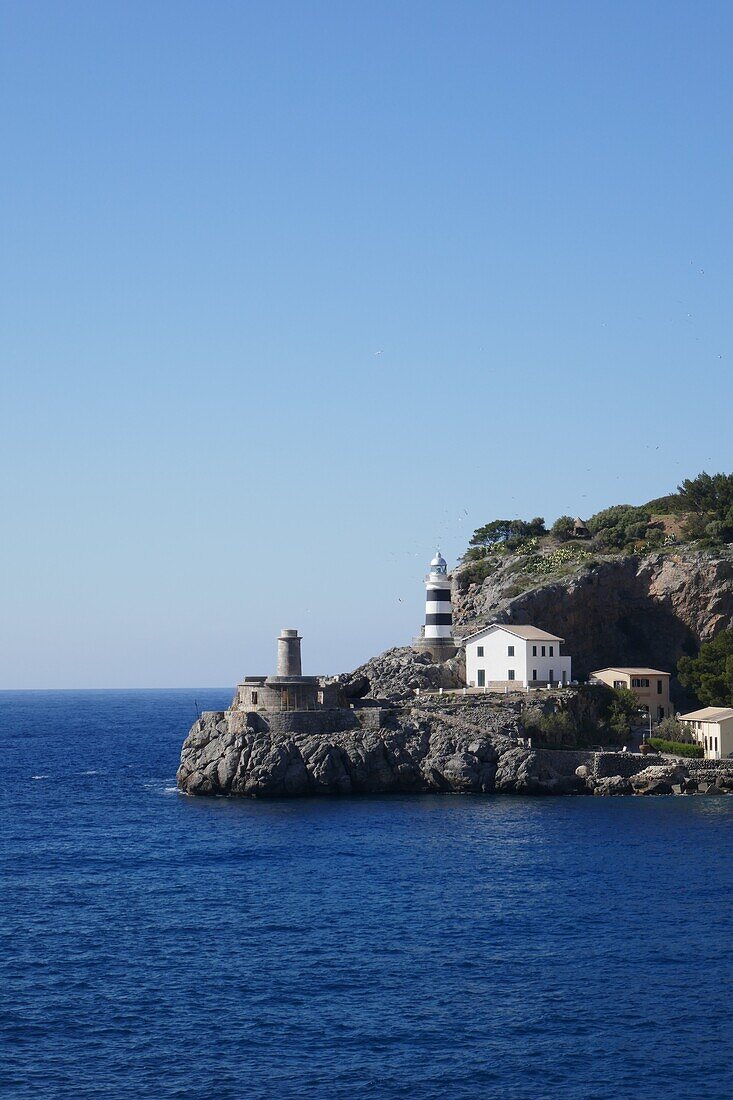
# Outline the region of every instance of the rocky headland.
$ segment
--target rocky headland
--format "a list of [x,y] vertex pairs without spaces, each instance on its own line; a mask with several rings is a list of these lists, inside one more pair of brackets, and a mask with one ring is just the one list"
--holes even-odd
[[522,701],[492,702],[470,696],[444,702],[437,700],[351,709],[342,729],[294,733],[233,711],[205,713],[193,726],[184,744],[178,776],[179,787],[188,794],[257,797],[285,797],[389,793],[506,793],[536,795],[635,795],[733,791],[733,767],[728,762],[691,760],[618,752],[533,748],[524,733]]
[[[428,792],[627,795],[733,790],[733,762],[644,757],[633,753],[551,748],[538,743],[528,720],[529,707],[550,712],[570,706],[593,706],[573,691],[512,696],[463,695],[457,691],[465,681],[462,651],[452,660],[435,664],[427,654],[400,647],[378,655],[353,672],[323,681],[341,705],[304,716],[296,723],[286,714],[259,714],[236,709],[202,714],[184,742],[177,779],[180,789],[188,794],[270,797],[398,792]],[[520,555],[510,555],[485,579],[475,584],[462,566],[453,575],[455,634],[464,636],[487,622],[530,623],[566,637],[575,673],[581,680],[597,667],[635,663],[673,669],[681,655],[695,653],[702,642],[733,626],[733,555],[729,549],[714,553],[683,546],[644,555],[630,554],[583,562],[564,576],[550,576],[516,589],[523,564]],[[593,728],[593,713],[587,712],[588,728]]]

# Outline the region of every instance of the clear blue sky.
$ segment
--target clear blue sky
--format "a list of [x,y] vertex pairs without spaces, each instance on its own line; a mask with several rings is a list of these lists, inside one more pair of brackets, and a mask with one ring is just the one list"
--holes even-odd
[[307,672],[339,672],[417,632],[422,618],[422,575],[437,543],[454,563],[475,526],[497,517],[590,513],[613,502],[642,502],[701,469],[730,471],[733,144],[732,7],[728,2],[223,2],[5,2],[0,3],[2,287],[0,687],[230,685],[242,674],[271,671],[280,627],[301,628]]

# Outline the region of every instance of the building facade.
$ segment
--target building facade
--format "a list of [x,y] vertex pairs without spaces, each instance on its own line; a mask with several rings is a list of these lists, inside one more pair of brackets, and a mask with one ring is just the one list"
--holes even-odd
[[653,721],[659,721],[673,713],[670,701],[670,673],[655,669],[640,667],[622,667],[620,668],[606,668],[592,672],[593,678],[613,688],[623,687],[629,689],[636,697],[640,710],[651,717]]
[[493,690],[503,690],[514,687],[542,687],[563,685],[571,681],[571,656],[561,654],[562,638],[532,626],[494,624],[475,632],[463,639],[466,651],[466,681],[468,686]]
[[733,708],[709,707],[678,716],[678,720],[688,728],[695,741],[703,747],[705,759],[723,759],[733,755]]

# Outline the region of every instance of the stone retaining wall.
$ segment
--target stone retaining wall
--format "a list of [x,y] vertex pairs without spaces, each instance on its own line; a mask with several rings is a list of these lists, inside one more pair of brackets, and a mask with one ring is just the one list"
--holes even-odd
[[594,765],[594,775],[598,778],[604,778],[618,775],[628,778],[661,761],[659,757],[634,753],[608,752],[599,752],[593,754],[595,758]]
[[[541,762],[555,769],[560,775],[573,775],[577,767],[582,765],[587,767],[592,775],[597,778],[604,778],[618,775],[627,778],[637,774],[653,764],[662,762],[662,758],[655,755],[643,755],[639,753],[607,752],[597,752],[586,750],[541,749],[536,750]],[[685,761],[685,763],[717,763],[712,761]]]
[[691,777],[707,777],[716,774],[725,774],[733,777],[733,760],[728,759],[714,760],[690,758],[690,759],[685,758],[684,763]]
[[353,712],[360,727],[366,730],[379,730],[384,726],[387,716],[393,714],[393,710],[389,708],[378,707],[358,708]]
[[338,710],[324,710],[314,711],[294,711],[260,714],[259,718],[265,723],[271,733],[280,734],[330,734],[356,728],[359,724],[353,711],[344,709]]

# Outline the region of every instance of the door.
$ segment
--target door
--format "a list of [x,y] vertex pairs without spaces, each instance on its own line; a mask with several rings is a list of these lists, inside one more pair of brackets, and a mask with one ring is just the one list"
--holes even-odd
[[477,669],[477,687],[485,687],[485,669]]

